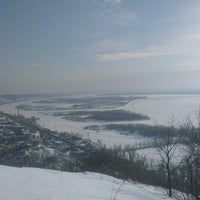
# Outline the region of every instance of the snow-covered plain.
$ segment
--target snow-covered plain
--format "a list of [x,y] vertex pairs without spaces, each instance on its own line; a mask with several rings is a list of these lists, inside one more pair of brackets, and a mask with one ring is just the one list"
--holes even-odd
[[95,173],[77,173],[61,172],[57,171],[40,169],[32,168],[18,168],[3,166],[0,165],[0,199],[3,200],[101,200],[161,200],[167,200],[171,199],[166,196],[166,191],[163,189],[145,185],[126,182],[106,175]]

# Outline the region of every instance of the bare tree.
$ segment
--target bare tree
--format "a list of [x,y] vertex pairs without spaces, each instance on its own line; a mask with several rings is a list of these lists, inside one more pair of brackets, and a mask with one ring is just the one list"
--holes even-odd
[[200,200],[200,109],[197,116],[197,124],[196,128],[190,117],[188,117],[185,124],[184,123],[184,127],[186,131],[185,142],[187,147],[183,165],[184,169],[184,174],[183,172],[184,178],[184,185],[186,185],[186,190],[188,194],[192,194],[193,195],[192,199],[199,200]]
[[165,169],[167,174],[167,181],[168,193],[169,197],[172,197],[172,178],[174,171],[175,173],[176,168],[174,165],[174,161],[173,161],[175,157],[175,153],[177,148],[177,140],[175,137],[175,129],[173,125],[171,125],[171,126],[165,129],[162,129],[163,133],[162,132],[163,137],[158,141],[158,139],[156,142],[157,150],[161,159],[161,162]]

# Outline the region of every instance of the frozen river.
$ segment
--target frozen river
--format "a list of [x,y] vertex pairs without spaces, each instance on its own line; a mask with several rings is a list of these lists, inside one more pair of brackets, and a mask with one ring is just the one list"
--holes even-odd
[[151,117],[150,121],[143,123],[147,123],[155,125],[168,125],[172,117],[174,118],[177,125],[181,124],[185,121],[188,116],[196,123],[196,117],[199,111],[200,105],[200,95],[150,95],[145,98],[146,99],[141,99],[131,102],[123,107],[123,109],[132,111],[140,113],[146,114]]
[[[200,103],[200,95],[146,95],[147,98],[134,100],[123,106],[120,106],[114,109],[121,109],[138,113],[142,113],[147,115],[152,119],[143,121],[115,122],[118,123],[140,123],[156,125],[166,125],[169,123],[169,119],[173,116],[177,125],[185,121],[186,118],[189,114],[191,118],[194,122],[196,119],[196,115],[199,109]],[[116,144],[126,145],[127,144],[135,144],[135,142],[142,142],[148,138],[145,138],[133,135],[123,135],[115,131],[99,130],[97,131],[84,129],[85,126],[92,125],[102,125],[106,122],[96,121],[80,122],[67,120],[60,117],[52,115],[53,111],[45,110],[47,111],[27,110],[20,110],[20,114],[22,114],[27,117],[34,116],[39,118],[39,124],[44,127],[54,130],[66,132],[71,132],[76,133],[86,138],[96,141],[100,140],[100,141],[108,146],[112,146]],[[7,113],[12,114],[17,114],[16,106],[23,104],[31,105],[35,105],[33,102],[37,100],[42,100],[39,97],[23,101],[0,105],[0,110]],[[53,106],[62,107],[69,107],[73,104],[67,104],[60,103],[60,105],[56,102]]]

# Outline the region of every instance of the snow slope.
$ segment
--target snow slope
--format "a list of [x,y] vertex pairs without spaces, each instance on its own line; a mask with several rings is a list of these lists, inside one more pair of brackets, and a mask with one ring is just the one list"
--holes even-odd
[[57,171],[40,169],[32,168],[19,168],[3,166],[0,165],[0,199],[3,200],[115,200],[163,200],[170,200],[164,194],[166,193],[161,189],[150,186],[146,186],[141,184],[133,184],[108,176],[96,173],[77,173],[61,172]]

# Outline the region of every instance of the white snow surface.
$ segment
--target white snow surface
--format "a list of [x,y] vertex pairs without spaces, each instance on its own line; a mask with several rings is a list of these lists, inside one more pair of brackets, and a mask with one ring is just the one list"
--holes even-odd
[[167,197],[165,190],[151,186],[126,182],[106,175],[95,173],[78,173],[62,172],[58,171],[41,169],[33,168],[19,168],[3,166],[0,165],[0,199],[3,200],[115,200],[167,200],[172,199]]
[[147,98],[143,99],[140,99],[133,101],[126,105],[122,107],[123,109],[140,113],[148,115],[148,116],[152,119],[145,122],[144,121],[142,122],[146,124],[159,125],[169,125],[170,119],[173,115],[176,124],[173,125],[179,125],[185,122],[185,121],[188,116],[196,123],[196,115],[200,108],[200,95],[198,94],[175,94],[173,95],[147,95]]

